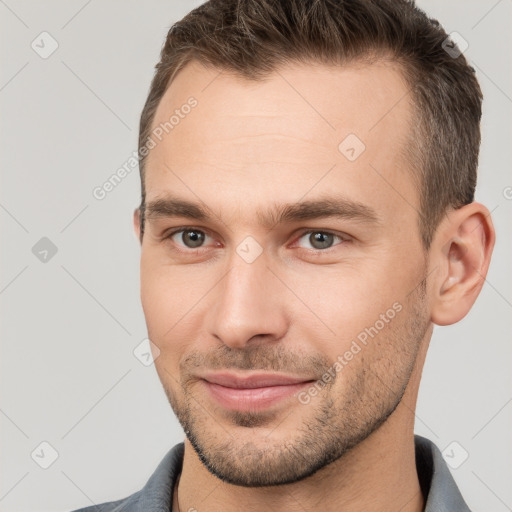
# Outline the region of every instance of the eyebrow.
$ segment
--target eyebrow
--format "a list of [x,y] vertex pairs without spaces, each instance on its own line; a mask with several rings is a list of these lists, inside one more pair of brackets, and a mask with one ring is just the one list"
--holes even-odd
[[[294,203],[274,204],[265,212],[258,211],[255,215],[262,226],[269,229],[279,224],[333,217],[341,219],[352,220],[369,224],[380,224],[381,220],[374,209],[366,205],[338,196],[325,196],[317,199]],[[208,221],[212,219],[209,209],[198,203],[192,202],[172,196],[167,196],[147,203],[144,208],[144,217],[148,220],[161,218],[180,217],[201,221]]]

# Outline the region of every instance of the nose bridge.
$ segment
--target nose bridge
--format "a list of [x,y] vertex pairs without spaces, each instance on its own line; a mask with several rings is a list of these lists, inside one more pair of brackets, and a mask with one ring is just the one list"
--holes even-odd
[[250,251],[240,253],[240,249],[248,249],[242,242],[229,260],[229,270],[215,289],[214,304],[209,313],[208,324],[209,333],[233,348],[243,348],[255,336],[264,335],[268,338],[279,338],[283,336],[286,328],[285,310],[280,305],[276,290],[279,283],[267,266],[267,259],[264,254],[260,254],[253,260],[246,257]]

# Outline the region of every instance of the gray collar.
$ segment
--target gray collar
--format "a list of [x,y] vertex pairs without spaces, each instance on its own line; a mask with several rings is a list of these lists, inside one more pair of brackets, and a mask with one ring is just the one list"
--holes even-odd
[[471,512],[461,494],[439,449],[429,440],[415,434],[416,464],[419,479],[423,494],[426,499],[426,503],[424,512]]

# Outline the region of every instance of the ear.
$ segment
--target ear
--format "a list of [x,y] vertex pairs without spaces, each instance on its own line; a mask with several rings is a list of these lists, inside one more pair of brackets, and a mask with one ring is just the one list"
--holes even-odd
[[475,202],[449,212],[438,227],[429,251],[430,270],[432,277],[429,287],[431,318],[432,322],[438,325],[448,325],[453,324],[464,318],[473,305],[483,286],[489,265],[495,240],[495,233],[489,210],[481,204]]
[[138,241],[141,242],[140,237],[140,210],[141,209],[137,208],[134,210],[133,219],[133,226],[135,235]]

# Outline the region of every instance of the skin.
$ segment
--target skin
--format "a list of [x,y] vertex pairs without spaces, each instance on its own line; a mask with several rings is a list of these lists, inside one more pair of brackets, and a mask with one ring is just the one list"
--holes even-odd
[[[202,204],[213,217],[209,220],[156,216],[147,218],[141,249],[141,298],[150,338],[160,352],[154,364],[170,403],[186,433],[184,462],[179,484],[179,509],[204,511],[269,510],[420,511],[424,506],[414,460],[414,413],[422,369],[434,325],[454,324],[468,313],[483,284],[495,241],[489,210],[477,202],[447,213],[436,232],[428,253],[423,248],[418,227],[419,194],[403,151],[412,118],[412,104],[399,68],[385,61],[334,68],[316,64],[286,65],[263,82],[252,82],[190,62],[173,81],[159,105],[153,126],[163,123],[193,95],[199,103],[149,154],[146,170],[147,204],[170,195]],[[402,309],[305,405],[295,395],[262,411],[234,412],[218,405],[207,392],[199,376],[205,370],[226,369],[242,375],[253,369],[319,380],[355,339],[398,302]],[[355,219],[325,218],[264,226],[258,219],[273,205],[321,198],[334,193],[373,209],[380,221],[372,224]],[[337,147],[352,132],[367,146],[355,161],[349,161]],[[248,235],[256,240],[263,252],[250,264],[236,250]],[[194,249],[185,231],[166,238],[173,228],[200,230],[206,235],[200,249]],[[327,249],[320,248],[307,230],[333,233]],[[139,210],[134,211],[134,230],[139,238]],[[178,510],[175,491],[173,509]]]

